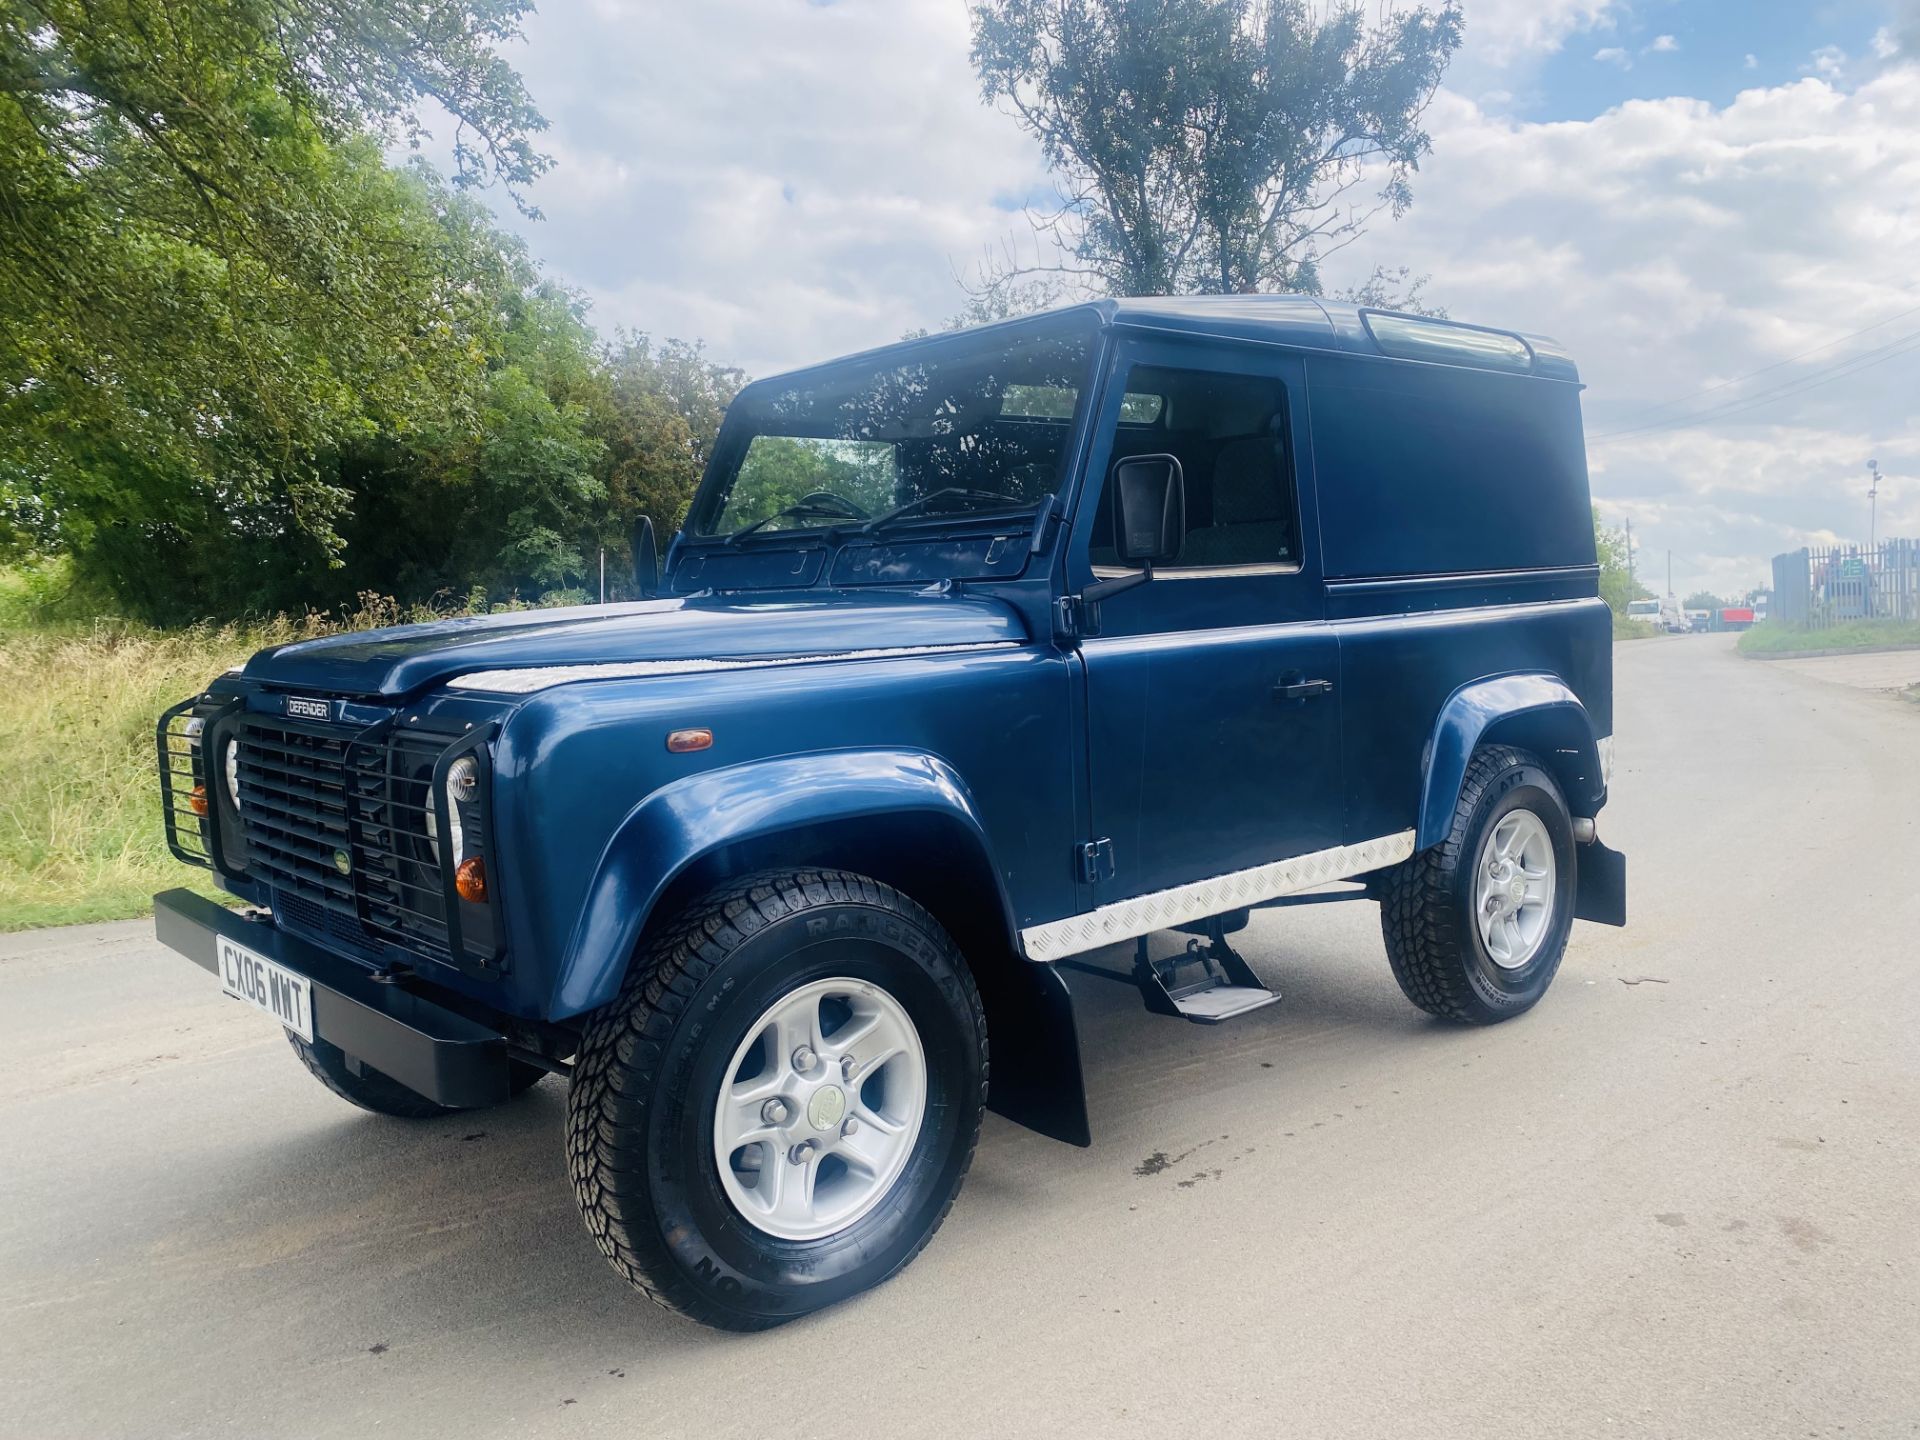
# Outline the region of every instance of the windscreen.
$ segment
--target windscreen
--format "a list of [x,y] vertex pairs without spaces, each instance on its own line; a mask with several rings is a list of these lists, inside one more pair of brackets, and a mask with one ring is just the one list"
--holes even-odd
[[1086,331],[945,347],[911,361],[834,368],[789,387],[746,393],[729,416],[726,468],[714,494],[696,509],[693,534],[719,536],[848,527],[893,516],[926,525],[957,517],[1030,513],[1061,484],[1066,445],[1091,365],[1094,337]]

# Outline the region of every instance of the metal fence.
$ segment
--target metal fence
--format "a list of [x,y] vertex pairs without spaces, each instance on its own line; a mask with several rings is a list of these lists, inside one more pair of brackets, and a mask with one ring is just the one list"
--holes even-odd
[[1920,621],[1920,540],[1891,538],[1875,547],[1843,546],[1803,549],[1774,556],[1771,618],[1784,623],[1815,629],[1869,619]]

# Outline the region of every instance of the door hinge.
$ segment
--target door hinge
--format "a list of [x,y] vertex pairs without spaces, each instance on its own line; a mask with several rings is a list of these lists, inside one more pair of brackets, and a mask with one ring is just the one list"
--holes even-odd
[[1115,878],[1115,861],[1112,841],[1107,837],[1079,844],[1076,849],[1080,879],[1083,883],[1094,884]]
[[1054,627],[1057,638],[1069,640],[1097,636],[1100,631],[1100,608],[1098,603],[1086,601],[1080,595],[1064,595],[1055,600]]

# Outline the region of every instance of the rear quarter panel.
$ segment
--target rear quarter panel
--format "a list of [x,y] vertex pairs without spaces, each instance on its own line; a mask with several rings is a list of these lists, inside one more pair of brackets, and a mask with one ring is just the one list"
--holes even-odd
[[1611,733],[1612,620],[1604,600],[1585,598],[1485,605],[1420,613],[1388,613],[1353,617],[1337,622],[1343,702],[1343,759],[1346,783],[1345,838],[1348,843],[1415,827],[1428,748],[1442,706],[1462,685],[1502,675],[1536,671],[1561,678],[1586,707],[1597,737]]

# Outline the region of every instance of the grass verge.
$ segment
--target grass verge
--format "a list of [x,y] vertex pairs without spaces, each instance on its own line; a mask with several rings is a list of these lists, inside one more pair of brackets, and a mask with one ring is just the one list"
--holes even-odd
[[1738,642],[1739,653],[1754,658],[1778,658],[1815,653],[1859,652],[1920,647],[1920,622],[1862,620],[1837,625],[1824,629],[1805,629],[1766,621],[1742,633]]
[[204,627],[163,633],[123,622],[100,620],[87,625],[0,629],[0,931],[121,918],[147,913],[153,892],[178,884],[215,894],[208,872],[180,864],[166,851],[157,790],[154,727],[159,713],[260,648],[298,637],[292,624]]
[[182,885],[215,895],[209,872],[177,862],[166,849],[158,796],[154,728],[161,712],[262,648],[327,633],[433,617],[448,611],[402,607],[369,595],[358,612],[336,619],[328,614],[162,631],[122,619],[85,615],[92,606],[65,588],[58,565],[35,570],[0,570],[0,931],[133,917],[147,913],[156,890]]

